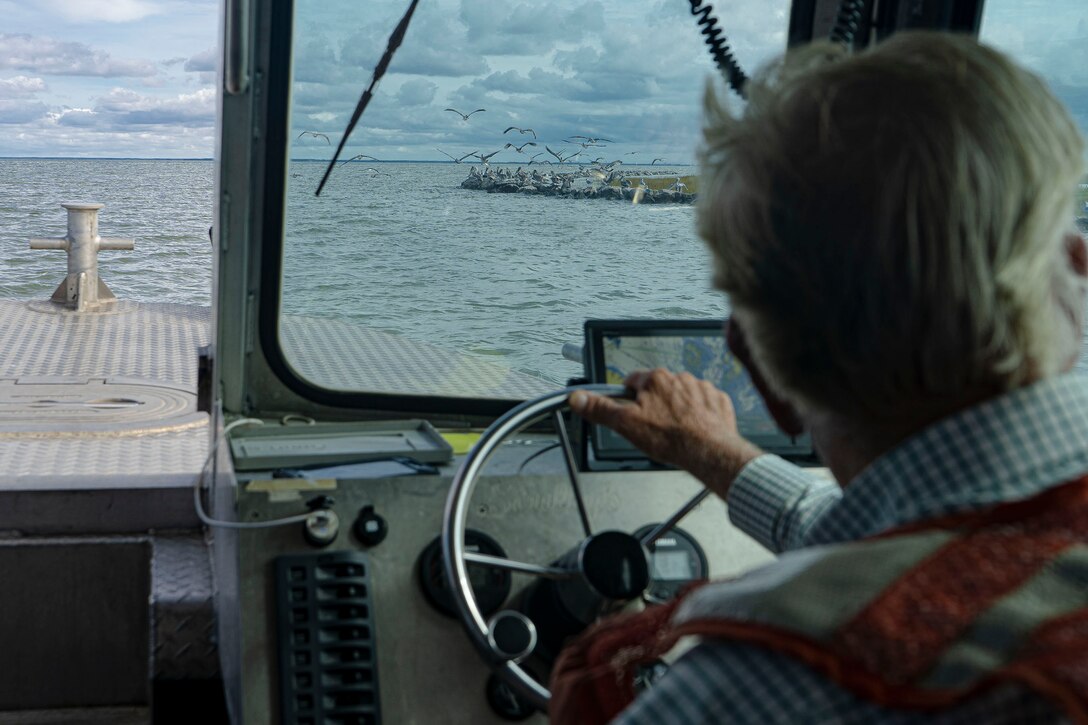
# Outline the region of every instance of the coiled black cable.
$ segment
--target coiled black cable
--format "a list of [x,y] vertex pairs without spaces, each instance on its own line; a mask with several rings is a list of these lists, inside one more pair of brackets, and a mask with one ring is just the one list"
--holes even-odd
[[854,38],[860,26],[862,12],[866,0],[841,0],[836,20],[830,35],[830,40],[843,45],[849,48],[853,43]]
[[733,56],[716,18],[711,15],[713,8],[710,4],[703,4],[702,0],[689,0],[691,7],[691,14],[698,18],[697,23],[700,27],[705,42],[716,65],[734,91],[743,98],[745,94],[744,88],[747,81],[747,77]]

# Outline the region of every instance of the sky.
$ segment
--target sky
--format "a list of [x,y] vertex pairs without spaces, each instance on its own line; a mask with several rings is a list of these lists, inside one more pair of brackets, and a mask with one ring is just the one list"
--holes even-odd
[[[713,68],[684,0],[422,0],[404,42],[344,155],[367,154],[380,159],[434,159],[499,151],[494,161],[554,160],[544,145],[564,156],[581,151],[583,160],[619,158],[629,162],[689,163],[693,158],[701,91]],[[220,3],[213,0],[0,0],[0,156],[211,158],[214,148]],[[296,0],[291,126],[292,158],[327,159],[407,2],[399,0]],[[1044,76],[1088,132],[1088,4],[1081,0],[987,0],[982,36]],[[783,50],[788,19],[788,0],[721,0],[713,3],[742,67],[750,71]],[[582,149],[572,135],[611,139]],[[485,108],[464,120],[446,107],[466,112]],[[518,152],[504,143],[537,143]],[[515,130],[502,132],[509,127],[532,128],[537,137]]]

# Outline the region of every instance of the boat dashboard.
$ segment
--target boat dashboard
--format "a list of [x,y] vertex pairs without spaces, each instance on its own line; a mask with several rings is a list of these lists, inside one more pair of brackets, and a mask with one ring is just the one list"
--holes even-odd
[[[468,638],[443,567],[441,541],[447,501],[461,455],[431,474],[332,480],[270,478],[269,471],[237,473],[239,521],[260,522],[296,513],[304,502],[319,499],[338,523],[315,532],[305,524],[237,532],[238,587],[236,591],[240,631],[240,706],[246,722],[317,722],[478,723],[544,719],[532,702],[495,675]],[[522,432],[500,444],[467,503],[465,550],[533,565],[545,571],[577,549],[586,537],[578,503],[563,462],[548,452],[528,460],[556,442],[554,434]],[[666,600],[690,580],[733,575],[771,559],[767,551],[729,524],[724,503],[710,497],[653,547],[651,580],[634,607]],[[703,486],[679,471],[586,472],[577,479],[591,531],[643,535],[697,495]],[[564,583],[533,574],[475,565],[469,574],[482,616],[525,614],[535,625],[536,643],[516,658],[544,684],[557,647],[583,612],[557,595]]]

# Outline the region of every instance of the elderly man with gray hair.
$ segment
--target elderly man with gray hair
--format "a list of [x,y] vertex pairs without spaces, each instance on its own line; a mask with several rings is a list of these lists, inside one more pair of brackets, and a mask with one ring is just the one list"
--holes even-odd
[[[704,584],[671,604],[604,621],[567,648],[553,673],[553,721],[573,722],[672,723],[713,722],[1088,722],[1088,380],[1070,373],[1081,347],[1088,260],[1086,241],[1073,225],[1073,191],[1084,168],[1084,143],[1069,115],[1040,79],[972,39],[936,33],[903,33],[868,51],[850,56],[831,46],[813,46],[787,56],[749,84],[749,103],[737,118],[707,92],[699,229],[714,254],[714,281],[731,302],[730,347],[743,360],[783,428],[806,428],[835,481],[819,478],[761,451],[738,435],[731,402],[708,383],[660,370],[636,373],[626,382],[638,395],[630,404],[578,391],[570,405],[588,420],[613,427],[656,459],[685,468],[728,502],[732,522],[781,556],[776,562],[732,581]],[[678,649],[690,644],[654,686],[639,695],[631,684],[637,670]]]

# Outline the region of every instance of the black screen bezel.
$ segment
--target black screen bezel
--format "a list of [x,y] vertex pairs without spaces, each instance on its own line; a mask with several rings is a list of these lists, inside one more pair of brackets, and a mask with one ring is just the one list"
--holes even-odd
[[[605,337],[675,337],[694,336],[724,338],[724,325],[722,320],[699,320],[603,319],[584,322],[584,348],[583,361],[585,376],[590,383],[607,383],[604,344]],[[763,450],[792,460],[811,461],[816,457],[810,438],[807,434],[794,438],[780,432],[774,436],[749,434],[744,436]],[[589,425],[586,436],[594,458],[599,461],[641,462],[647,465],[655,465],[643,454],[632,446],[612,447],[603,444],[605,437],[600,426]]]

